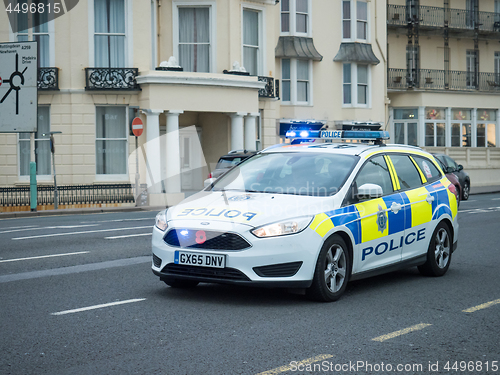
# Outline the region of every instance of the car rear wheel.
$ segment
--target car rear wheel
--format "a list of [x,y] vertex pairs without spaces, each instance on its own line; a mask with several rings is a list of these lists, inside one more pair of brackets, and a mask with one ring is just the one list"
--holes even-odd
[[467,181],[466,180],[462,189],[462,199],[464,200],[468,200],[470,191],[470,183]]
[[329,302],[337,300],[341,297],[345,290],[350,276],[351,268],[351,263],[347,245],[341,237],[334,235],[327,240],[324,244],[318,258],[311,287],[307,289],[306,293],[309,298],[316,301]]
[[426,263],[418,267],[420,273],[426,276],[443,276],[447,271],[451,262],[452,246],[452,240],[449,228],[445,223],[441,222],[436,228],[432,236],[427,253],[427,259]]
[[171,287],[176,288],[189,288],[196,287],[199,283],[200,282],[189,280],[169,279],[162,279],[165,283]]

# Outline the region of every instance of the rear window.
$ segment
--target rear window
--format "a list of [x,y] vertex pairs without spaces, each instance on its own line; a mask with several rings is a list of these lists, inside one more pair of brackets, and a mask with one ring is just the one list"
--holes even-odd
[[390,158],[395,168],[399,181],[400,186],[402,190],[410,189],[418,187],[422,185],[420,174],[411,160],[407,155],[390,155]]
[[428,159],[422,157],[414,156],[413,157],[413,158],[416,162],[427,180],[429,182],[435,181],[441,177],[441,174],[433,162],[432,162]]
[[231,158],[220,158],[217,164],[216,169],[224,169],[231,168],[247,158],[248,157],[235,157]]

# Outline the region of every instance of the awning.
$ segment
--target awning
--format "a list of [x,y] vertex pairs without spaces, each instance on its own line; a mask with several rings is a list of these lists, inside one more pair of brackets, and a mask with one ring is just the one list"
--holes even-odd
[[275,57],[286,58],[302,58],[311,59],[315,61],[321,61],[323,57],[316,49],[313,43],[313,39],[308,37],[286,36],[280,36],[277,45],[275,49]]
[[333,61],[344,62],[350,62],[371,64],[376,65],[380,63],[380,61],[375,55],[372,49],[371,44],[359,43],[341,43],[340,48],[338,52]]

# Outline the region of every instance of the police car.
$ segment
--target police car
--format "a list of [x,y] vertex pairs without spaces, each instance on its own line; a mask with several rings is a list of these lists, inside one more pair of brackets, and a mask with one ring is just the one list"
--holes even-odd
[[[335,301],[342,295],[350,281],[417,265],[422,275],[441,276],[447,272],[458,237],[457,204],[454,185],[449,182],[433,156],[416,147],[399,145],[385,145],[382,140],[390,138],[385,131],[289,131],[288,137],[317,141],[298,144],[273,146],[264,150],[231,170],[209,187],[157,215],[152,240],[153,259],[152,271],[171,287],[194,287],[200,282],[228,283],[272,287],[303,288],[312,300]],[[372,140],[373,144],[358,142],[331,142],[332,139]]]

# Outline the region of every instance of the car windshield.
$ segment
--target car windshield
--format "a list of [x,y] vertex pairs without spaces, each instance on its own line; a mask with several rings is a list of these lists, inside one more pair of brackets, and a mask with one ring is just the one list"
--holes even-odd
[[342,186],[359,158],[356,156],[319,153],[290,153],[271,153],[259,154],[244,162],[234,168],[214,183],[212,190],[217,191],[239,191],[286,194],[317,196],[327,196],[336,194]]

